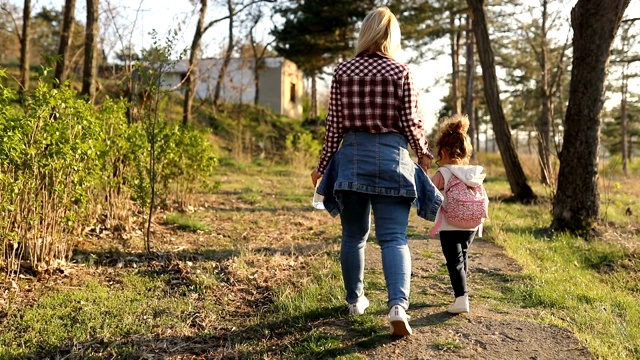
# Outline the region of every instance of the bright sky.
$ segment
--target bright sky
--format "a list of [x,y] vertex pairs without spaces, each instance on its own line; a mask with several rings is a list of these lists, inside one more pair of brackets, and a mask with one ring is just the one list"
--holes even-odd
[[[107,39],[113,39],[103,44],[109,56],[124,43],[133,43],[137,51],[150,46],[154,39],[148,34],[155,29],[161,42],[170,31],[177,30],[177,52],[189,46],[192,38],[197,20],[196,9],[189,0],[101,0],[101,19],[117,24],[118,32],[115,31],[114,25],[100,31],[108,31]],[[424,90],[421,105],[428,129],[436,122],[435,114],[442,105],[439,100],[448,93],[448,88],[442,79],[450,76],[450,57],[444,56],[438,59],[411,66],[417,86]],[[207,32],[202,40],[203,54],[206,57],[216,56],[224,46],[227,22],[222,22]],[[65,0],[32,0],[33,13],[43,6],[62,8]],[[630,18],[640,17],[640,0],[632,0],[624,16]],[[209,6],[207,21],[226,16],[226,8]],[[77,0],[76,18],[83,22],[85,15],[85,1]],[[563,14],[567,20],[571,9],[577,0],[564,0]],[[269,25],[265,24],[261,32],[264,42],[268,41]],[[23,2],[19,0],[8,0],[20,8]],[[400,60],[408,60],[409,54],[400,54]],[[448,42],[443,41],[442,46],[448,50]],[[106,11],[108,5],[112,6],[112,12]],[[524,0],[536,4],[539,0]],[[323,87],[329,88],[326,82]]]

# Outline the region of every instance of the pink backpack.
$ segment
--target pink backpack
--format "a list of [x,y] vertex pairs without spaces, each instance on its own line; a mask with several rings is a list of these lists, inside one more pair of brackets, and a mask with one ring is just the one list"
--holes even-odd
[[430,236],[435,236],[439,230],[443,216],[450,225],[460,228],[467,229],[472,229],[478,227],[478,236],[482,237],[482,226],[485,220],[488,216],[488,206],[489,200],[485,189],[482,184],[472,187],[469,186],[455,175],[451,173],[450,179],[446,182],[444,191],[445,203],[440,209],[440,215],[433,230],[431,231]]

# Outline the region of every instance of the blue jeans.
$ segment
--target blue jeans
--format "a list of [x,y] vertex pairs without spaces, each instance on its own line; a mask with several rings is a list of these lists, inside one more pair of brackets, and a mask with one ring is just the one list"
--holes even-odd
[[350,191],[339,191],[339,196],[343,205],[343,209],[340,213],[342,225],[342,238],[340,258],[345,289],[347,294],[346,299],[349,304],[356,303],[360,297],[364,296],[364,278],[365,246],[370,230],[370,214],[372,209],[375,223],[376,237],[381,248],[383,269],[388,293],[388,306],[400,305],[406,310],[409,305],[410,282],[411,272],[411,258],[408,246],[407,230],[410,207],[413,199],[405,197],[369,194]]

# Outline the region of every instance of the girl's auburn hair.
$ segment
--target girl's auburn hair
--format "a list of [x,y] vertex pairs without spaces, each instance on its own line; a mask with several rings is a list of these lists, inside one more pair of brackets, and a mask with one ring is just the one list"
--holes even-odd
[[438,161],[439,161],[444,150],[450,159],[455,160],[460,160],[467,165],[473,151],[473,147],[469,137],[467,134],[470,124],[467,115],[453,115],[455,116],[444,118],[441,124],[436,139],[436,144],[438,151]]

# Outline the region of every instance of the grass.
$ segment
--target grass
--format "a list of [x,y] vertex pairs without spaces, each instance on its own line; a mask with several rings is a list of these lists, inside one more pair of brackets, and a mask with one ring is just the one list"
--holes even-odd
[[436,341],[431,345],[441,351],[453,351],[462,349],[463,347],[461,344],[454,340],[444,340],[440,341]]
[[[220,188],[211,197],[213,209],[192,214],[169,213],[165,223],[185,233],[172,235],[171,246],[186,244],[188,257],[165,262],[140,260],[140,268],[109,266],[107,261],[77,266],[70,282],[63,279],[32,293],[32,298],[0,309],[0,345],[0,358],[37,358],[65,356],[73,351],[77,358],[141,358],[149,354],[219,358],[317,358],[362,359],[358,352],[379,347],[388,340],[385,312],[386,287],[381,269],[367,269],[366,287],[372,303],[365,316],[353,317],[347,314],[339,262],[339,220],[310,209],[312,191],[307,173],[291,169],[230,162],[219,169]],[[599,357],[606,359],[640,359],[640,313],[636,302],[640,294],[640,257],[637,246],[637,216],[624,215],[627,207],[640,203],[640,185],[618,178],[620,185],[607,188],[607,220],[604,239],[589,242],[561,233],[550,239],[536,235],[550,224],[550,203],[532,206],[492,201],[487,229],[488,239],[500,245],[523,269],[521,274],[473,273],[472,281],[481,282],[474,293],[474,301],[501,315],[521,317],[523,307],[532,319],[569,328]],[[449,296],[417,288],[412,292],[413,304],[425,304],[423,311],[436,302],[448,302]],[[446,266],[442,263],[425,273],[426,278],[449,289]],[[442,351],[463,350],[463,344],[445,337],[425,344]],[[490,195],[508,194],[508,185],[499,174],[486,184]],[[438,329],[460,326],[465,320],[456,317],[426,325]],[[425,259],[438,260],[442,254],[426,250],[419,254]],[[191,353],[162,353],[189,345]],[[425,232],[418,226],[410,231],[417,241]],[[131,242],[129,251],[142,251],[142,243]],[[531,184],[539,195],[546,191],[539,184]],[[487,172],[493,172],[495,159],[489,159]],[[22,288],[35,285],[20,283]]]
[[122,284],[108,286],[92,280],[81,287],[49,293],[41,297],[34,306],[25,309],[7,319],[7,323],[3,325],[4,330],[0,335],[0,358],[31,356],[39,357],[39,355],[48,354],[54,349],[80,347],[84,343],[108,343],[140,334],[152,335],[176,322],[185,322],[184,314],[188,311],[188,301],[168,295],[164,293],[165,278],[160,277],[152,278],[134,274],[121,277]]
[[[522,265],[524,274],[529,280],[510,288],[508,300],[526,307],[545,309],[543,318],[546,322],[571,328],[597,356],[608,359],[634,359],[640,357],[640,310],[637,306],[638,292],[628,285],[629,272],[638,274],[638,255],[612,242],[601,240],[588,242],[567,234],[557,234],[551,239],[537,237],[534,230],[545,227],[551,220],[549,214],[541,207],[527,207],[515,204],[496,204],[493,209],[492,227],[495,241],[506,249],[507,253]],[[618,264],[628,264],[626,268]]]
[[198,219],[192,214],[187,214],[178,212],[174,212],[166,215],[165,223],[168,225],[174,225],[178,230],[194,232],[200,231],[202,232],[209,231],[208,225],[202,221]]

